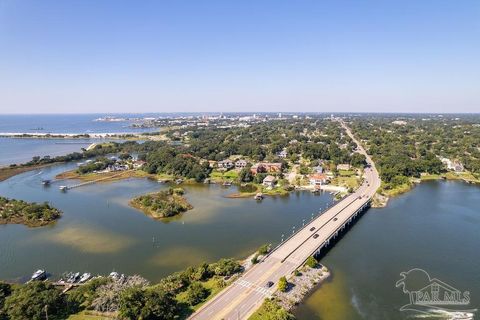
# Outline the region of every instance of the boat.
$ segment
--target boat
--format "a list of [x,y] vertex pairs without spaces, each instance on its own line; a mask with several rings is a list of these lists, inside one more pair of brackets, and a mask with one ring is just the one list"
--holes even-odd
[[225,181],[223,184],[223,186],[231,186],[232,184],[232,182],[230,181]]
[[257,193],[254,197],[255,200],[263,200],[264,197],[262,193]]
[[83,283],[87,281],[91,278],[91,273],[83,273],[79,280],[79,283]]
[[63,185],[58,188],[62,191],[66,191],[68,188],[69,187]]
[[50,185],[51,181],[52,180],[44,179],[46,180],[42,180],[42,185],[43,185],[45,186]]
[[71,284],[76,283],[80,276],[80,273],[78,272],[74,273],[72,273],[66,281],[68,283],[73,283]]
[[114,271],[110,273],[109,276],[111,278],[115,280],[118,280],[120,278],[120,274],[117,272]]
[[46,271],[42,269],[37,269],[39,270],[35,271],[31,277],[31,281],[40,280],[44,280],[46,277]]

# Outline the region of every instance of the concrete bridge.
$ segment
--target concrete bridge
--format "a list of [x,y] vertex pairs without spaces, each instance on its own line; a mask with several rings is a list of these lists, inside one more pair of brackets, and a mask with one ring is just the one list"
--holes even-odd
[[[359,146],[359,152],[364,154],[367,159],[367,166],[364,173],[364,179],[361,185],[357,190],[340,201],[307,224],[273,250],[268,256],[241,276],[238,280],[226,288],[203,306],[189,318],[197,320],[206,320],[221,319],[228,320],[247,319],[276,289],[278,281],[283,275],[288,277],[298,268],[303,265],[308,257],[320,253],[339,238],[344,231],[369,207],[372,198],[380,185],[380,179],[377,171],[372,161],[344,123],[341,122],[347,133]],[[269,288],[266,286],[269,280],[275,284]]]

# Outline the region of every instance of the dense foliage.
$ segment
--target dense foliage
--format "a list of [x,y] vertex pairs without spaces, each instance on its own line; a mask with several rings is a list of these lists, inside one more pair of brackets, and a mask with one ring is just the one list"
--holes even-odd
[[35,203],[29,203],[22,200],[11,199],[0,196],[0,223],[23,223],[32,226],[37,226],[44,225],[56,220],[61,216],[61,212],[57,209],[52,207],[46,202],[41,204]]
[[261,307],[248,319],[250,320],[293,320],[296,318],[283,308],[274,300],[266,299],[263,303]]
[[421,173],[438,174],[446,170],[445,166],[439,158],[445,158],[462,163],[466,169],[475,174],[480,174],[480,118],[473,116],[464,117],[458,116],[441,117],[433,115],[380,115],[370,116],[366,115],[349,119],[352,130],[366,144],[368,151],[372,156],[379,170],[386,189],[393,188],[402,184],[408,183],[410,177],[420,177]]
[[49,319],[64,319],[67,312],[65,300],[60,291],[50,284],[42,282],[32,282],[15,289],[5,300],[4,307],[4,311],[8,319],[13,320],[24,320],[22,319],[42,320],[46,318],[47,311]]
[[182,195],[184,191],[179,188],[176,189],[170,188],[168,190],[164,190],[154,193],[139,196],[131,200],[131,205],[142,210],[146,213],[154,218],[161,218],[170,217],[193,208]]

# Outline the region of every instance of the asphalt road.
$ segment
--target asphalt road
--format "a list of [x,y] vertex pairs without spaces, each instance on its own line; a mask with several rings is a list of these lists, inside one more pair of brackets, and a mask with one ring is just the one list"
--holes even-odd
[[[233,283],[222,291],[190,317],[190,319],[203,320],[223,319],[228,320],[247,319],[263,303],[264,299],[270,296],[276,290],[278,280],[283,276],[290,276],[294,270],[301,266],[305,261],[311,255],[329,239],[364,205],[373,197],[381,182],[377,171],[373,163],[360,144],[353,136],[348,128],[341,122],[348,134],[359,146],[359,152],[364,154],[370,167],[365,169],[363,183],[358,189],[309,223],[275,250],[262,261],[254,266]],[[269,280],[275,284],[269,288],[266,286]],[[314,238],[315,233],[319,236]]]

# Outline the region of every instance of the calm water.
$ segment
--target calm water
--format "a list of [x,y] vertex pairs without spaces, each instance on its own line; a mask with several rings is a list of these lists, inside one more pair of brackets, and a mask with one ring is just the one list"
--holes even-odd
[[108,116],[123,118],[135,118],[154,117],[159,115],[149,114],[66,114],[20,115],[4,115],[0,114],[0,133],[11,132],[23,132],[27,133],[31,132],[50,133],[76,133],[80,134],[89,133],[104,133],[127,132],[135,132],[144,131],[147,129],[138,129],[128,127],[133,121],[117,122],[106,122],[92,121],[95,119]]
[[290,233],[293,225],[300,226],[303,219],[310,219],[311,214],[331,201],[331,195],[325,194],[316,196],[306,192],[295,193],[288,197],[268,198],[259,204],[252,199],[229,199],[222,196],[235,191],[233,187],[229,189],[213,185],[186,186],[186,196],[195,209],[167,222],[154,221],[128,205],[128,200],[137,195],[158,190],[167,187],[146,179],[138,179],[105,184],[90,185],[62,193],[58,190],[59,183],[45,189],[41,184],[42,179],[51,177],[76,165],[70,164],[25,173],[0,183],[0,195],[32,201],[47,201],[64,211],[64,216],[53,226],[33,229],[18,225],[0,226],[0,279],[17,279],[29,274],[36,268],[44,268],[57,275],[68,270],[88,271],[103,274],[116,270],[130,274],[140,274],[154,281],[174,271],[205,261],[213,261],[223,257],[242,258],[251,253],[262,244],[279,241],[282,233]]
[[[129,127],[134,121],[116,122],[99,122],[93,120],[101,117],[112,116],[127,118],[139,118],[160,116],[157,114],[123,114],[119,115],[107,114],[75,114],[71,115],[63,114],[54,114],[52,115],[0,115],[0,133],[75,133],[79,134],[88,133],[119,133],[151,131],[155,129],[141,129]],[[94,142],[109,141],[104,139],[39,139],[17,138],[0,138],[0,167],[15,163],[23,163],[31,160],[33,156],[57,156],[79,151]],[[43,127],[43,131],[38,129]]]
[[332,280],[316,290],[296,312],[299,319],[380,319],[406,319],[407,315],[397,310],[408,302],[408,298],[395,284],[400,278],[400,272],[409,270],[416,267],[426,270],[432,278],[437,278],[453,286],[461,291],[470,291],[471,301],[470,308],[480,308],[480,258],[478,254],[480,246],[480,212],[478,206],[480,202],[480,187],[455,182],[432,182],[421,184],[412,191],[391,201],[386,209],[370,209],[322,261],[333,270]]

